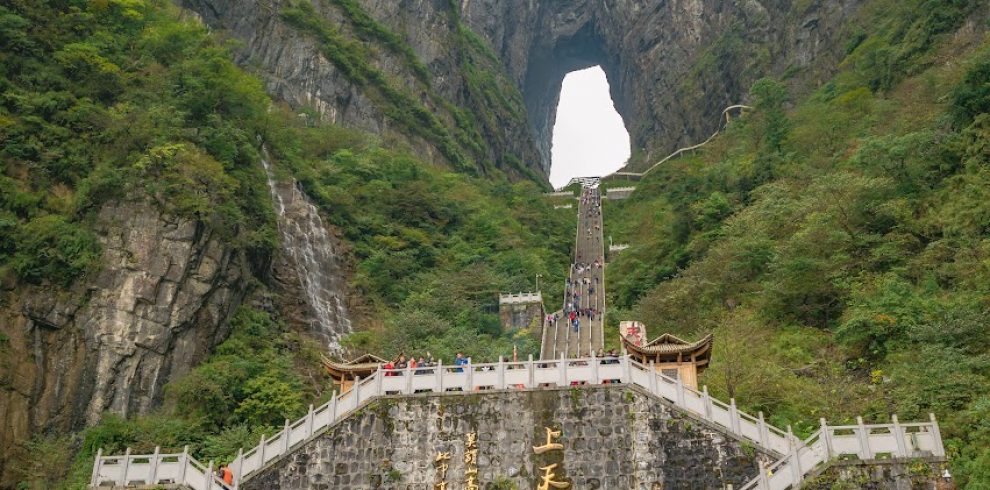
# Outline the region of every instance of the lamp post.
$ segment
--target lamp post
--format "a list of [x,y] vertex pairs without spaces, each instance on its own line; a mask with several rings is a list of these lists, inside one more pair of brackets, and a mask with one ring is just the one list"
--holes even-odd
[[536,292],[538,292],[540,291],[540,287],[539,282],[541,277],[543,277],[542,274],[536,274]]

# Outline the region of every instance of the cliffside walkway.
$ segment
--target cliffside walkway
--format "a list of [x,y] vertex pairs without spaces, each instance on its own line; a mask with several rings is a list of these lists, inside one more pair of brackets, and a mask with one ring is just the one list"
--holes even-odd
[[[551,359],[585,357],[597,352],[604,347],[603,327],[605,308],[605,273],[603,227],[603,217],[601,211],[601,196],[596,180],[585,180],[579,200],[574,259],[569,272],[570,287],[566,287],[561,310],[556,312],[560,319],[549,325],[545,319],[541,347],[541,359]],[[568,316],[568,304],[577,309],[592,309],[596,312],[593,317],[578,315],[579,327],[575,331]],[[565,296],[568,290],[577,295],[578,300]]]
[[231,488],[212,476],[213,462],[203,466],[186,452],[175,454],[154,454],[103,456],[101,450],[96,457],[91,482],[92,487],[151,485],[166,483],[184,484],[195,490],[231,490],[283,456],[311,440],[364,406],[386,395],[409,395],[425,392],[435,393],[514,389],[531,390],[589,384],[618,383],[637,386],[656,398],[658,403],[666,403],[723,431],[781,457],[771,468],[774,474],[763,471],[743,488],[777,489],[798,488],[805,475],[835,458],[873,459],[881,455],[897,457],[944,457],[945,453],[938,427],[933,415],[928,422],[900,424],[895,417],[892,424],[829,426],[822,420],[822,428],[805,442],[795,438],[789,429],[785,431],[766,423],[762,413],[754,417],[738,410],[734,399],[727,404],[710,397],[707,388],[697,391],[684,386],[680,381],[657,372],[652,365],[644,365],[626,356],[604,359],[591,356],[586,358],[510,362],[408,369],[397,376],[387,376],[382,368],[367,378],[357,380],[351,390],[333,396],[329,402],[317,408],[311,406],[307,414],[295,422],[286,420],[284,429],[271,437],[262,437],[256,447],[241,452],[230,465],[235,475],[235,483]]

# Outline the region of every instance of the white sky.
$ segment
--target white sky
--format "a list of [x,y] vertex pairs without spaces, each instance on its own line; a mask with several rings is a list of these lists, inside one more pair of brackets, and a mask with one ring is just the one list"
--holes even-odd
[[550,182],[555,187],[563,186],[573,177],[598,176],[607,174],[621,167],[630,156],[629,136],[620,117],[614,108],[605,74],[599,66],[569,73],[564,77],[552,141]]

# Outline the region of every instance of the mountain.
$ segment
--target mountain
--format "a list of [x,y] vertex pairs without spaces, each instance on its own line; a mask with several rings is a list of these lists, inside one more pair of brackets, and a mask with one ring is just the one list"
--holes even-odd
[[716,329],[720,353],[706,383],[805,432],[816,420],[933,411],[945,420],[960,483],[987,485],[986,358],[983,201],[987,103],[986,4],[956,0],[740,1],[404,1],[50,0],[0,4],[0,161],[0,487],[77,487],[86,480],[94,451],[191,444],[196,457],[226,459],[331,390],[318,364],[323,351],[430,352],[449,359],[460,349],[481,359],[539,350],[526,331],[503,331],[496,312],[498,291],[528,291],[539,273],[546,297],[560,297],[573,235],[573,217],[544,200],[551,134],[562,78],[570,70],[601,64],[634,144],[633,169],[643,169],[675,148],[703,140],[721,125],[721,109],[739,102],[754,106],[702,152],[649,173],[629,200],[605,205],[608,232],[633,245],[610,264],[612,323],[635,316],[654,328],[687,334]]

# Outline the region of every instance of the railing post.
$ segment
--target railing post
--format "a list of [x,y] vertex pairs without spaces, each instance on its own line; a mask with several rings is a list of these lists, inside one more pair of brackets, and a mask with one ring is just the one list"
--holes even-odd
[[307,413],[306,428],[306,439],[308,439],[313,435],[314,429],[314,421],[315,417],[314,412],[314,406],[310,403],[309,408]]
[[656,395],[659,395],[658,376],[658,372],[655,368],[655,361],[650,359],[649,367],[650,371],[649,382],[649,388],[650,392]]
[[792,470],[792,482],[799,485],[803,480],[803,469],[801,466],[798,441],[797,440],[793,433],[791,425],[787,425],[787,435],[791,456],[790,463]]
[[[404,393],[408,395],[413,393],[413,379],[414,371],[411,366],[407,365],[406,372],[406,376]],[[378,395],[380,396],[384,394],[381,390],[381,384],[379,381],[379,386]]]
[[99,484],[99,476],[102,466],[102,447],[98,449],[93,468],[93,473],[91,479],[91,486],[95,486]]
[[237,467],[233,484],[234,484],[234,490],[238,490],[239,486],[239,483],[243,476],[243,448],[241,448],[238,453],[237,462]]
[[679,376],[675,379],[676,385],[675,383],[677,398],[677,403],[679,407],[686,408],[685,393],[684,386],[682,381]]
[[443,373],[444,369],[442,364],[442,360],[438,360],[435,367],[436,371],[435,373],[436,379],[435,384],[436,384],[434,392],[444,392],[443,381]]
[[562,355],[561,353],[558,365],[558,373],[559,375],[558,386],[563,387],[568,386],[567,379],[567,363],[563,353]]
[[823,443],[825,451],[824,457],[826,461],[833,456],[833,450],[831,438],[831,433],[826,422],[825,418],[820,418],[820,438]]
[[929,413],[934,442],[934,446],[933,455],[939,457],[943,457],[946,455],[939,427],[934,413]]
[[758,415],[758,433],[759,431],[760,444],[765,448],[769,447],[768,438],[767,427],[764,416],[763,412],[759,410]]
[[895,414],[891,416],[892,424],[892,432],[896,442],[897,452],[896,457],[906,457],[908,456],[904,434],[903,430],[899,423],[898,416]]
[[628,354],[624,354],[620,359],[622,372],[622,383],[631,383],[631,365],[630,360]]
[[289,448],[290,442],[290,434],[291,430],[290,425],[290,419],[285,419],[283,432],[282,437],[283,441],[283,445],[282,454],[287,453]]
[[741,434],[740,424],[740,420],[736,403],[734,398],[730,398],[730,428],[734,434]]
[[593,349],[590,353],[591,370],[591,380],[590,384],[596,385],[599,384],[598,361],[594,352]]
[[870,447],[868,430],[861,416],[856,417],[858,427],[857,431],[859,435],[860,443],[860,450],[859,455],[861,459],[866,460],[872,459],[873,455]]
[[338,399],[340,395],[335,391],[334,391],[331,399],[329,415],[329,424],[335,423],[337,416],[337,411]]
[[153,485],[157,483],[157,477],[159,462],[160,447],[156,445],[151,461],[151,465],[150,480],[146,480],[146,484]]
[[466,392],[473,391],[473,379],[474,365],[470,362],[470,358],[468,358],[468,362],[462,366],[465,374],[463,390]]
[[380,364],[375,374],[377,377],[375,382],[376,386],[376,394],[380,395],[384,395],[383,386],[383,378],[384,378],[381,365]]
[[535,367],[532,354],[528,354],[527,369],[528,377],[526,387],[529,388],[535,388]]
[[506,366],[503,357],[499,356],[498,364],[497,369],[497,375],[496,388],[502,390],[500,389],[505,389],[506,385],[505,378],[506,370]]
[[256,469],[260,469],[264,466],[265,462],[265,457],[266,437],[264,433],[261,436],[257,452],[259,457],[258,465]]
[[704,415],[706,420],[712,420],[713,416],[713,410],[712,401],[708,390],[707,385],[703,385],[702,395],[704,408]]
[[213,470],[214,466],[214,461],[210,459],[208,466],[205,476],[207,486],[207,490],[212,490],[214,486],[214,474]]
[[180,465],[178,481],[176,483],[182,484],[186,484],[186,475],[188,464],[189,453],[189,449],[188,445],[186,445],[180,458]]
[[130,462],[130,448],[128,447],[125,452],[123,469],[118,482],[119,485],[123,486],[127,484],[127,474],[129,470]]
[[352,397],[354,401],[352,409],[356,409],[359,405],[361,400],[360,399],[360,394],[361,376],[355,376],[355,380],[354,385],[351,390],[353,394]]

